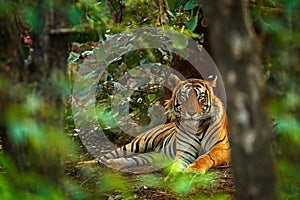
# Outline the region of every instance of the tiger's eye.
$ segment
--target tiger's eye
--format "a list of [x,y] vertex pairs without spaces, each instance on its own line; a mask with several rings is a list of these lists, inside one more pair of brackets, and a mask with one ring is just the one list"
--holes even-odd
[[203,93],[201,93],[198,98],[199,101],[204,101],[205,99],[205,94]]

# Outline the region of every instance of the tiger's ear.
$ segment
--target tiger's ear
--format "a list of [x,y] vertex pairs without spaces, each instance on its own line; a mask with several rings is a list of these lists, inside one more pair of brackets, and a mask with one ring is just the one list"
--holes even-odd
[[209,86],[213,88],[214,87],[216,87],[217,83],[217,75],[213,80],[209,82]]
[[168,79],[168,84],[171,88],[173,90],[176,86],[180,84],[181,80],[176,75],[172,73],[172,75],[171,73]]

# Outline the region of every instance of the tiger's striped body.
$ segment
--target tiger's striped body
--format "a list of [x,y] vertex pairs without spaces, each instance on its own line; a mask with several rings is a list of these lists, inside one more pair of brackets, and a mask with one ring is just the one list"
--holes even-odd
[[155,153],[148,153],[153,152],[162,153],[175,162],[171,171],[198,171],[203,173],[208,169],[230,161],[230,147],[228,138],[227,123],[227,118],[225,109],[220,100],[213,93],[213,87],[215,87],[215,81],[209,82],[199,79],[189,79],[185,81],[180,81],[175,75],[171,75],[169,79],[170,84],[176,85],[173,91],[171,99],[166,101],[166,109],[171,122],[166,124],[160,125],[139,135],[128,144],[121,147],[101,157],[99,161],[117,169],[146,164],[151,164]]

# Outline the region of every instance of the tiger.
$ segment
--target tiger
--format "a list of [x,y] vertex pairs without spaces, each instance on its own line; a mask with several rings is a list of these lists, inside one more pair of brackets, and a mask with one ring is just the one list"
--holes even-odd
[[216,85],[217,78],[211,81],[193,78],[182,81],[174,74],[170,74],[168,81],[169,85],[174,85],[173,91],[170,99],[165,101],[165,105],[166,113],[169,119],[168,123],[159,125],[149,130],[142,133],[136,137],[129,143],[100,157],[98,162],[119,170],[134,166],[139,166],[152,163],[154,159],[153,152],[161,153],[172,161],[171,172],[180,172],[180,171],[205,173],[209,169],[230,162],[230,148],[228,130],[227,126],[228,120],[225,108],[220,99],[214,94],[213,89]]

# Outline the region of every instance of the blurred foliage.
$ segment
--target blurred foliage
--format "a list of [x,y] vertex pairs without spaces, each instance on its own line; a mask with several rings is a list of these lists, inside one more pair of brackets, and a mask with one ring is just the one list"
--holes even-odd
[[67,199],[68,192],[73,193],[63,186],[66,180],[63,174],[63,167],[66,159],[73,159],[71,155],[76,151],[70,140],[63,132],[59,132],[59,123],[53,123],[53,120],[56,120],[58,111],[53,103],[49,104],[41,94],[35,83],[31,84],[12,84],[11,80],[1,77],[0,80],[0,93],[3,99],[8,97],[10,100],[7,106],[3,108],[0,120],[1,125],[5,124],[8,136],[12,142],[16,157],[9,157],[12,155],[5,151],[0,151],[0,199],[12,200],[15,199]]
[[300,45],[300,26],[299,22],[300,18],[300,2],[296,0],[257,0],[249,2],[252,7],[250,15],[258,31],[261,40],[262,56],[266,73],[267,83],[267,92],[268,98],[267,109],[273,121],[274,125],[273,138],[273,147],[276,157],[276,165],[278,169],[279,177],[279,191],[281,199],[300,199],[300,179],[299,175],[300,171],[299,166],[300,162],[300,158],[298,154],[300,147],[300,89],[299,85],[300,69]]
[[[49,118],[57,120],[57,111],[54,105],[49,105],[36,85],[15,85],[1,76],[0,81],[0,88],[1,94],[11,97],[18,93],[19,101],[12,101],[2,112],[1,123],[5,123],[11,138],[19,145],[26,143],[30,149],[20,154],[29,170],[24,173],[18,169],[12,158],[8,157],[4,151],[0,152],[0,199],[93,199],[97,198],[130,199],[138,199],[136,184],[130,181],[130,177],[122,176],[116,173],[103,171],[96,173],[81,171],[74,175],[72,169],[68,178],[60,177],[58,181],[63,182],[63,188],[50,178],[51,173],[68,161],[74,162],[82,158],[75,149],[74,144],[66,135],[58,131],[54,120],[50,123],[45,123]],[[275,153],[279,179],[278,186],[280,199],[299,199],[300,195],[299,158],[298,152],[300,148],[300,100],[299,93],[300,61],[299,57],[300,47],[300,2],[296,0],[248,0],[250,16],[259,36],[262,52],[261,56],[263,61],[267,83],[267,93],[268,101],[266,106],[274,124],[273,139],[273,149]],[[120,1],[114,0],[73,0],[71,6],[63,12],[69,17],[69,22],[73,31],[70,35],[70,41],[75,42],[103,41],[112,34],[134,28],[152,25],[162,26],[181,31],[186,34],[201,41],[203,36],[193,32],[199,23],[205,26],[201,6],[201,0],[169,0],[165,1],[137,0]],[[124,87],[118,84],[119,79],[128,73],[133,75],[137,73],[134,68],[146,66],[152,63],[159,63],[169,65],[172,60],[171,54],[157,49],[145,49],[130,52],[122,56],[109,66],[107,73],[100,78],[98,86],[96,109],[100,125],[105,129],[110,130],[118,128],[111,106],[111,101],[114,89]],[[229,199],[230,195],[217,192],[212,194],[203,193],[199,194],[199,190],[204,191],[216,187],[219,174],[214,172],[205,175],[187,174],[180,174],[164,182],[164,174],[151,174],[138,176],[137,181],[138,185],[147,191],[154,188],[161,192],[170,191],[171,195],[179,199],[191,198],[196,199]],[[136,83],[137,90],[129,97],[127,104],[132,119],[140,125],[149,123],[148,108],[161,100],[163,87],[153,84],[148,84],[148,80],[144,79]],[[40,5],[33,1],[0,1],[0,12],[8,12],[11,2],[21,19],[25,19],[32,32],[41,28],[41,21],[38,12],[41,7],[49,9],[54,1],[40,1],[44,5]],[[71,83],[75,79],[82,53],[93,50],[93,46],[81,44],[78,52],[72,52],[68,61]],[[66,116],[67,127],[66,132],[71,134],[74,142],[72,111],[67,107]],[[58,92],[66,93],[66,84],[51,80],[57,84]],[[181,39],[175,39],[175,45],[185,47]],[[73,180],[80,176],[88,176],[87,180]],[[91,185],[85,186],[90,181],[95,182],[90,189]],[[96,193],[92,198],[88,195],[92,191]],[[8,64],[1,62],[0,67]],[[159,2],[168,2],[161,6]],[[58,4],[54,9],[60,9]]]
[[162,5],[158,0],[153,1],[149,0],[139,1],[141,0],[129,0],[125,1],[117,0],[105,0],[101,1],[91,0],[76,0],[67,12],[69,16],[71,26],[80,32],[71,35],[71,41],[83,42],[105,40],[106,36],[135,28],[151,25],[165,26],[174,29],[180,30],[192,37],[201,39],[201,36],[193,32],[197,25],[198,21],[202,20],[203,16],[201,11],[201,7],[198,4],[199,0],[161,1]]

